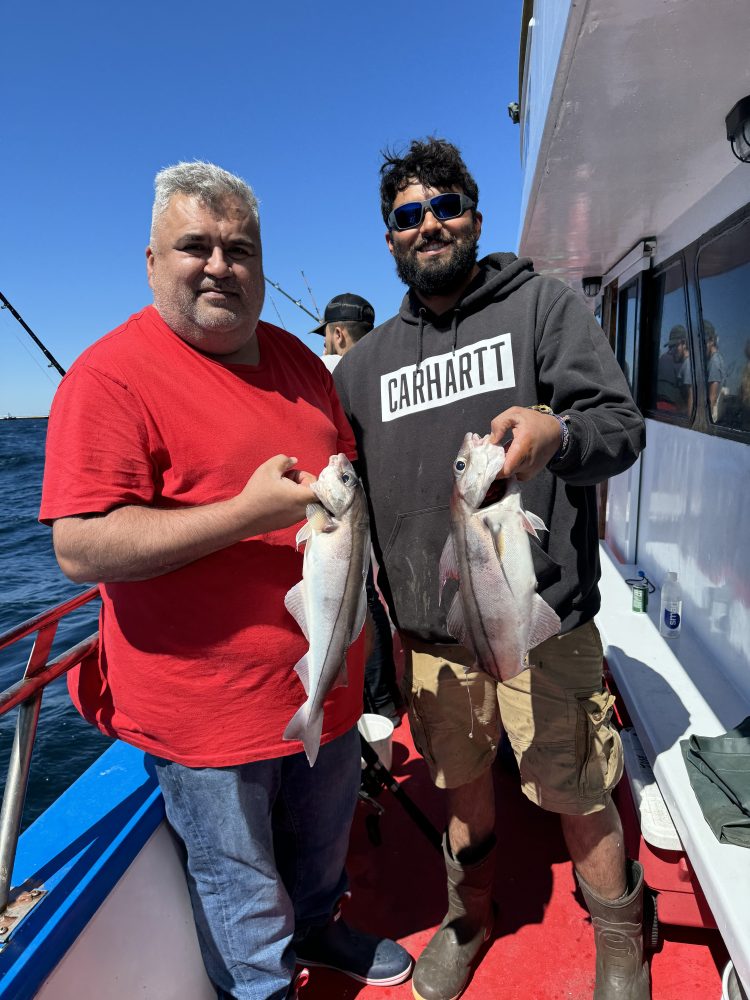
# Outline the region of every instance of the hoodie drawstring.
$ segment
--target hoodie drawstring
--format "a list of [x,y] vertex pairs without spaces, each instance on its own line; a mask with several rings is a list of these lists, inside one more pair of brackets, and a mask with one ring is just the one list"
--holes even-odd
[[[420,369],[423,359],[423,343],[425,318],[427,310],[422,305],[418,312],[419,319],[418,326],[418,350],[417,369]],[[460,307],[456,307],[453,311],[451,322],[452,340],[452,354],[455,355],[457,347],[458,333],[458,323],[460,311]]]
[[458,318],[460,310],[459,308],[455,308],[453,312],[452,321],[451,325],[453,334],[452,352],[455,356],[457,346],[458,330]]
[[423,357],[423,341],[424,319],[426,312],[425,307],[420,307],[419,312],[418,339],[418,352],[417,369],[420,370]]

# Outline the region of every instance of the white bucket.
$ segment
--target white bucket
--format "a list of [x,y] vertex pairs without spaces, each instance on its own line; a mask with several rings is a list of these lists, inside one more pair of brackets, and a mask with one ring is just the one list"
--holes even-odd
[[731,959],[726,966],[722,978],[722,1000],[745,1000],[747,995],[739,982],[733,967]]
[[376,752],[383,766],[390,771],[392,763],[392,739],[394,726],[390,719],[376,714],[363,714],[358,721],[359,732]]

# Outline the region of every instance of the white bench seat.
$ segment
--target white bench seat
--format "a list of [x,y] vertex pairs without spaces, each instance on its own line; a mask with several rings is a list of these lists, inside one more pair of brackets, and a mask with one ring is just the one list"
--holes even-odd
[[691,735],[717,736],[739,724],[750,712],[750,675],[747,691],[738,691],[710,660],[684,623],[682,635],[676,640],[662,639],[658,630],[659,592],[650,596],[648,614],[632,612],[631,590],[625,579],[637,577],[637,567],[619,564],[604,543],[600,544],[602,609],[595,619],[602,637],[606,659],[685,851],[696,874],[741,981],[746,988],[750,987],[750,850],[719,842],[706,822],[692,788],[679,743]]

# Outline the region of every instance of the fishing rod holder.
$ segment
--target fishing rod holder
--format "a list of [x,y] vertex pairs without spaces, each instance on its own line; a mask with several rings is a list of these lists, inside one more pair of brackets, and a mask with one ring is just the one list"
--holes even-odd
[[442,856],[442,835],[407,794],[389,770],[385,768],[376,752],[360,733],[361,755],[366,765],[363,769],[360,791],[360,798],[377,810],[375,816],[369,816],[365,824],[372,843],[378,847],[380,842],[379,819],[384,809],[375,799],[381,788],[391,792],[420,831]]

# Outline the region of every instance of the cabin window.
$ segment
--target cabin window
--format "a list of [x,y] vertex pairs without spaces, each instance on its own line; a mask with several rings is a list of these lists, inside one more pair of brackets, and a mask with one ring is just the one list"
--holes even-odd
[[711,421],[715,425],[733,430],[750,431],[750,324],[747,317],[750,312],[750,217],[741,222],[699,249],[697,268],[701,310],[701,344],[704,355],[703,376],[705,380],[707,404]]
[[650,283],[650,304],[647,342],[650,356],[648,384],[645,388],[645,409],[682,421],[689,418],[693,411],[694,393],[693,360],[690,355],[690,342],[683,263],[681,259],[654,274]]
[[628,284],[619,292],[618,301],[617,335],[616,342],[616,355],[632,393],[635,395],[636,350],[639,307],[639,293],[640,279],[636,278]]

